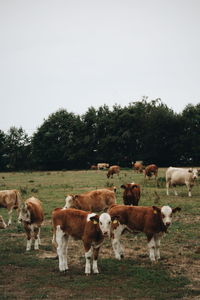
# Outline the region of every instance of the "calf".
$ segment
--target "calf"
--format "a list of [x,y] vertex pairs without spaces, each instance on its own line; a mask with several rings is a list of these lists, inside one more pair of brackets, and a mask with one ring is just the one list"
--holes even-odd
[[172,221],[172,214],[182,209],[178,208],[178,207],[173,209],[168,206],[164,206],[160,208],[155,206],[149,207],[136,206],[114,205],[108,210],[112,220],[112,244],[116,259],[121,259],[123,256],[123,252],[122,248],[120,244],[120,239],[121,235],[126,228],[134,233],[141,232],[145,233],[148,243],[150,261],[154,261],[160,259],[160,251],[159,249],[160,245],[160,241],[164,233],[166,233],[168,228]]
[[8,212],[8,225],[11,225],[12,217],[12,213],[13,209],[18,209],[21,202],[21,196],[18,190],[4,190],[0,191],[0,207],[7,208]]
[[158,167],[154,164],[150,164],[152,165],[148,165],[145,169],[144,171],[145,177],[145,179],[147,175],[148,179],[154,175],[156,180],[156,178],[158,173]]
[[75,195],[68,195],[65,200],[66,201],[65,208],[73,208],[80,209],[86,211],[99,212],[104,210],[116,202],[115,192],[106,188],[104,189],[99,189],[81,194]]
[[112,166],[108,169],[107,178],[110,178],[110,175],[112,179],[113,177],[113,175],[116,174],[119,176],[120,171],[120,167],[117,165],[113,165],[115,166]]
[[168,196],[169,194],[169,188],[170,186],[174,187],[174,192],[177,197],[178,194],[175,188],[178,185],[186,185],[186,186],[188,190],[188,196],[190,197],[192,196],[191,191],[195,181],[197,179],[198,175],[198,170],[194,169],[185,169],[181,168],[169,167],[166,172],[166,192]]
[[23,223],[25,231],[26,231],[27,239],[27,244],[26,249],[28,252],[31,248],[32,241],[34,238],[34,249],[37,250],[39,249],[40,239],[40,230],[44,217],[43,209],[41,203],[37,198],[33,197],[32,197],[28,199],[20,206],[19,222]]
[[0,229],[5,229],[7,226],[5,222],[4,221],[3,217],[0,215]]
[[69,237],[73,237],[75,239],[82,240],[84,245],[86,262],[85,267],[85,274],[88,275],[91,273],[91,263],[92,265],[92,269],[95,274],[99,273],[97,263],[99,251],[101,245],[105,236],[110,236],[111,219],[109,213],[102,213],[99,217],[94,213],[87,212],[71,208],[66,209],[56,208],[52,213],[53,231],[54,231],[52,243],[57,246],[57,252],[59,259],[59,270],[62,272],[68,270],[67,254],[67,250]]
[[140,197],[140,185],[133,182],[134,183],[124,184],[120,187],[124,189],[123,196],[123,201],[125,205],[136,205],[137,207]]

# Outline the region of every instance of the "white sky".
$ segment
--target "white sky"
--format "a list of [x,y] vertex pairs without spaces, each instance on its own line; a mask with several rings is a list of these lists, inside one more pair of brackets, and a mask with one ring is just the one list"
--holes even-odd
[[111,108],[116,103],[123,107],[134,101],[141,100],[143,96],[147,96],[151,99],[161,98],[164,103],[177,112],[181,112],[188,103],[196,104],[200,102],[200,0],[31,0],[0,0],[0,100],[1,108],[0,129],[5,132],[12,126],[21,127],[30,135],[37,129],[50,114],[62,108],[80,115],[85,113],[90,106],[97,108],[105,103]]

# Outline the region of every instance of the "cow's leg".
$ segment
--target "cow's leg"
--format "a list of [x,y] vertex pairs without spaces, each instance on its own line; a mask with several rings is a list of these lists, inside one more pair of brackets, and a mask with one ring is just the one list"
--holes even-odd
[[150,235],[151,236],[147,236],[148,242],[149,256],[151,261],[154,262],[156,260],[155,257],[155,251],[156,245],[155,241],[154,236]]
[[59,269],[62,273],[63,272],[67,270],[68,270],[67,257],[67,244],[68,238],[69,237],[65,236],[65,232],[62,229],[61,231],[60,225],[58,225],[56,230],[56,234],[57,252],[59,260]]
[[40,237],[39,238],[40,232],[40,228],[36,227],[33,228],[34,234],[34,249],[37,250],[39,249],[39,245]]
[[176,184],[171,185],[173,186],[175,196],[178,196],[178,194],[176,190]]
[[31,233],[31,229],[27,224],[25,227],[27,238],[27,240],[26,251],[30,251],[31,250],[32,238]]
[[11,225],[12,219],[12,214],[13,208],[8,208],[8,226]]
[[188,196],[191,197],[192,196],[191,191],[191,185],[187,182],[186,181],[186,186],[188,190]]
[[170,182],[168,181],[166,181],[166,193],[168,197],[169,195],[169,190]]
[[160,259],[160,244],[162,236],[162,234],[156,234],[155,236],[154,234],[155,244],[155,259],[158,260]]
[[93,248],[93,263],[92,267],[93,271],[94,274],[98,274],[99,273],[98,268],[97,262],[100,248],[101,245],[95,245]]
[[85,253],[86,264],[85,265],[85,274],[88,275],[91,273],[91,262],[93,254],[93,248],[91,244],[92,243],[84,243]]
[[115,255],[116,259],[120,259],[119,260],[124,257],[123,253],[123,249],[120,243],[120,238],[122,233],[124,229],[124,226],[123,225],[119,225],[116,229],[113,230],[112,245]]

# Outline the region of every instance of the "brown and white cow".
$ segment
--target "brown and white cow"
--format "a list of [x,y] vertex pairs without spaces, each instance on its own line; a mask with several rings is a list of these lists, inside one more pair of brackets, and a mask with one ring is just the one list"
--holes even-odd
[[104,210],[110,206],[116,203],[116,199],[115,192],[110,190],[106,188],[102,189],[99,189],[81,194],[73,195],[68,195],[65,200],[66,201],[65,208],[73,208],[80,209],[86,211],[99,212]]
[[34,239],[34,249],[37,250],[39,249],[40,241],[40,231],[42,223],[44,219],[44,215],[42,206],[40,200],[34,197],[30,197],[32,198],[28,198],[24,203],[23,202],[20,208],[19,221],[23,224],[27,237],[27,244],[26,249],[27,251],[31,250],[32,239],[33,241]]
[[154,164],[150,164],[152,165],[148,165],[145,169],[144,171],[145,177],[146,178],[147,176],[150,180],[150,176],[151,178],[154,174],[155,178],[156,179],[158,172],[158,167]]
[[109,177],[113,178],[113,175],[116,174],[119,176],[120,171],[120,167],[117,165],[113,165],[115,166],[112,166],[108,169],[107,178],[111,178]]
[[107,163],[99,163],[98,162],[97,167],[98,170],[105,169],[109,168],[109,164]]
[[103,241],[104,237],[110,237],[110,233],[111,219],[109,213],[103,213],[99,216],[94,213],[84,211],[71,208],[56,208],[52,213],[53,230],[54,232],[52,242],[57,248],[57,252],[59,260],[59,270],[63,272],[68,270],[67,252],[68,242],[69,238],[71,237],[75,239],[82,240],[84,246],[86,263],[85,266],[85,274],[88,275],[91,273],[91,266],[94,274],[99,273],[97,263],[98,258],[99,250]]
[[198,175],[198,170],[196,169],[188,169],[172,167],[169,167],[166,172],[166,192],[168,196],[169,194],[169,188],[171,185],[174,189],[174,192],[177,197],[178,194],[175,188],[178,184],[178,186],[182,185],[186,185],[186,186],[188,190],[188,196],[190,197],[192,196],[191,191],[196,179],[197,179]]
[[160,241],[162,237],[167,231],[172,222],[172,215],[177,211],[182,210],[178,207],[173,209],[169,206],[162,206],[161,208],[154,206],[151,207],[137,206],[113,205],[108,211],[111,217],[112,221],[112,244],[116,259],[121,259],[123,256],[123,251],[120,242],[120,238],[122,233],[126,229],[133,232],[133,233],[142,232],[146,235],[148,243],[149,255],[151,261],[154,261],[160,259]]
[[133,182],[134,183],[130,183],[121,185],[121,189],[122,188],[124,189],[123,196],[123,201],[125,205],[132,205],[137,206],[140,198],[141,188],[140,190],[140,185]]
[[7,226],[2,216],[0,214],[0,229],[5,229]]
[[138,161],[139,162],[132,163],[132,166],[134,170],[138,173],[142,173],[144,169],[144,167],[142,163]]
[[0,207],[7,208],[8,212],[8,225],[10,225],[12,220],[12,213],[13,209],[18,209],[21,202],[21,196],[19,192],[20,191],[13,189],[15,190],[1,190],[0,193]]

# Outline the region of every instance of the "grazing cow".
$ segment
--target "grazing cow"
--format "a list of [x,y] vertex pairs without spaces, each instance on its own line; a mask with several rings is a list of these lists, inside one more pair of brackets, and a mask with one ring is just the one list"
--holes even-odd
[[136,162],[132,164],[133,169],[138,173],[142,173],[144,169],[144,167],[142,163],[140,162]]
[[172,221],[172,214],[182,209],[178,208],[178,207],[173,209],[168,206],[164,206],[160,208],[154,206],[150,207],[136,206],[114,205],[107,211],[111,215],[112,225],[112,235],[111,233],[112,240],[112,244],[116,259],[121,259],[123,256],[123,252],[122,248],[120,244],[120,237],[124,230],[127,229],[133,233],[142,232],[146,234],[148,245],[150,260],[153,261],[160,259],[160,249],[159,251],[161,237],[165,234]]
[[169,194],[169,188],[170,186],[174,187],[174,192],[176,196],[178,195],[176,189],[175,190],[176,185],[186,185],[186,186],[188,190],[188,196],[190,197],[192,196],[191,192],[192,186],[193,188],[194,183],[198,176],[198,170],[194,169],[185,169],[181,168],[169,167],[166,172],[166,192],[168,196]]
[[88,275],[91,273],[91,263],[92,265],[92,269],[95,274],[99,273],[97,263],[99,251],[101,245],[103,241],[104,237],[110,237],[110,233],[111,219],[109,213],[102,213],[99,217],[94,213],[84,211],[71,208],[57,208],[52,212],[53,232],[54,230],[52,242],[57,248],[57,252],[59,260],[59,270],[63,272],[68,270],[67,254],[67,250],[69,237],[73,237],[75,239],[82,240],[84,246],[86,263],[85,266],[85,274]]
[[99,163],[98,162],[97,167],[98,170],[105,169],[109,168],[109,164],[107,163]]
[[65,200],[66,201],[65,208],[73,208],[80,209],[86,211],[98,212],[102,211],[107,208],[113,204],[117,203],[116,202],[115,192],[110,190],[106,188],[102,189],[99,189],[81,194],[75,195],[68,195]]
[[152,165],[148,165],[145,169],[144,173],[145,175],[145,179],[146,177],[147,176],[150,180],[150,176],[151,178],[154,174],[155,178],[156,179],[158,172],[158,167],[154,164],[150,164]]
[[93,170],[97,170],[97,165],[91,165],[90,169]]
[[140,198],[140,185],[133,182],[134,183],[124,184],[120,187],[124,189],[123,196],[123,201],[125,205],[132,205],[137,206]]
[[40,239],[40,230],[44,217],[43,209],[41,203],[37,198],[33,197],[32,197],[28,199],[20,206],[19,222],[23,223],[25,231],[26,231],[27,239],[27,244],[26,249],[28,252],[31,248],[32,241],[34,238],[34,249],[37,250],[39,249]]
[[5,222],[4,221],[3,217],[0,215],[0,229],[5,229],[7,226]]
[[1,191],[0,192],[0,207],[7,208],[8,212],[8,225],[10,225],[12,220],[12,213],[13,209],[18,209],[21,202],[21,197],[19,191],[15,190],[3,190]]
[[110,178],[110,175],[112,179],[113,177],[113,175],[116,174],[119,176],[120,168],[118,165],[113,165],[115,166],[111,166],[108,171],[107,176],[107,178]]

